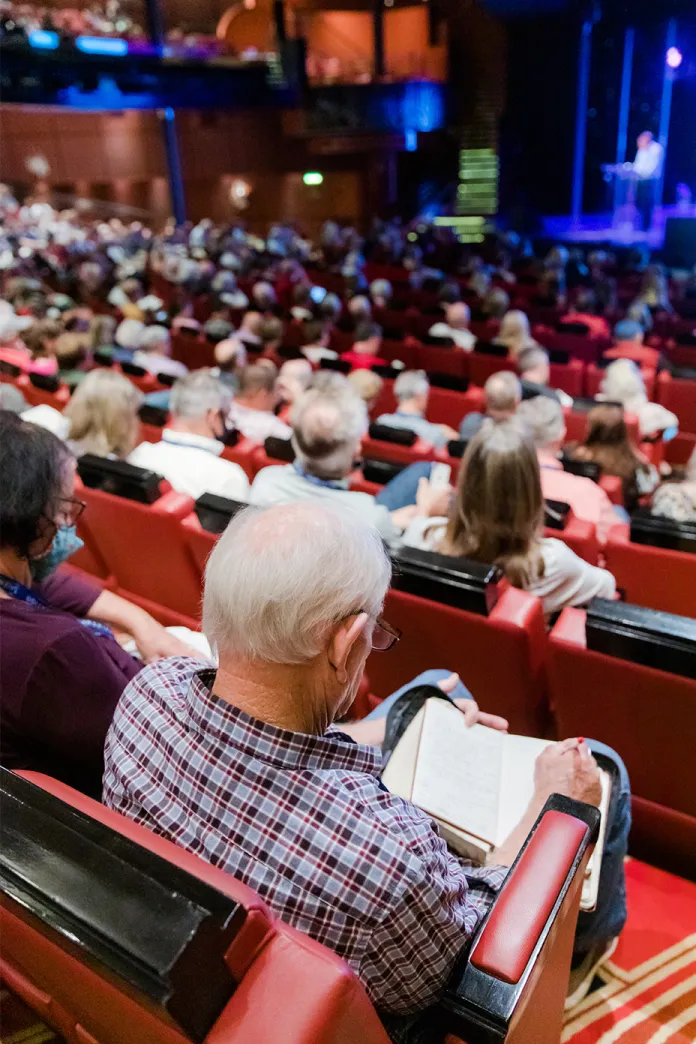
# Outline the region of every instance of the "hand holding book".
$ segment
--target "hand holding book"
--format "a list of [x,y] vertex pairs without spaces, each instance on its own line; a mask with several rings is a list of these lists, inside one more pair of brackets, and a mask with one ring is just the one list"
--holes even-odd
[[602,792],[599,769],[588,747],[582,739],[570,739],[547,747],[536,759],[534,775],[535,793],[542,807],[548,797],[555,792],[569,797],[599,807],[602,797]]

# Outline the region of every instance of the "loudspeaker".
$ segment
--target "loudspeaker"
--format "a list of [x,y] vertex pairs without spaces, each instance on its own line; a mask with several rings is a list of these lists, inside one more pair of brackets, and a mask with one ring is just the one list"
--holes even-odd
[[671,217],[666,220],[663,260],[669,266],[690,267],[696,264],[696,217]]

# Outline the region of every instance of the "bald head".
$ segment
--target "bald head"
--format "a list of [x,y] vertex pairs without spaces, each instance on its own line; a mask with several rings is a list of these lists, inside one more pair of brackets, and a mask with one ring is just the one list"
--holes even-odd
[[305,359],[293,359],[285,362],[280,369],[276,387],[284,402],[290,404],[296,401],[309,386],[313,371],[310,362]]
[[448,305],[445,311],[446,321],[451,328],[457,330],[467,330],[470,322],[470,311],[468,306],[463,302],[458,301]]
[[489,377],[484,386],[487,414],[495,420],[507,419],[515,413],[521,401],[521,388],[520,381],[514,373],[507,371],[501,371]]

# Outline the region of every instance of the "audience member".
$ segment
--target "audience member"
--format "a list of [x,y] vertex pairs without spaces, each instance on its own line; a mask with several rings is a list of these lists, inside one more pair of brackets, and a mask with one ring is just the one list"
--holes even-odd
[[445,307],[445,319],[434,324],[429,331],[429,335],[433,337],[451,340],[457,348],[467,351],[473,350],[476,342],[476,336],[469,330],[470,314],[469,307],[462,301],[449,304]]
[[[246,437],[261,444],[269,437],[288,439],[291,434],[290,427],[276,416],[274,411],[281,401],[276,387],[277,371],[273,365],[264,365],[259,362],[244,368],[239,375],[239,389],[228,410],[227,421],[229,426],[238,430]],[[271,360],[263,360],[268,364]]]
[[502,320],[510,306],[510,299],[508,294],[501,287],[495,287],[488,292],[483,300],[482,307],[482,311],[488,320]]
[[517,359],[523,399],[529,399],[539,396],[545,396],[558,402],[567,407],[572,407],[573,399],[563,391],[559,389],[553,389],[548,386],[550,378],[550,366],[549,357],[546,351],[539,347],[530,347],[521,352]]
[[369,369],[375,365],[384,365],[385,361],[379,354],[382,341],[382,329],[377,323],[363,322],[356,327],[353,347],[351,351],[343,353],[341,357],[344,361],[349,362],[354,369]]
[[[322,391],[312,388],[295,404],[291,415],[293,448],[296,456],[293,464],[266,467],[258,473],[252,485],[250,503],[263,507],[303,500],[332,501],[339,507],[358,515],[377,529],[384,540],[391,543],[397,543],[401,533],[416,512],[414,500],[390,511],[381,501],[390,494],[389,485],[376,497],[349,489],[349,477],[360,454],[361,442],[367,431],[368,421],[365,405],[347,385],[335,390]],[[431,510],[431,500],[441,502],[426,484],[421,493],[421,504],[427,503],[426,511]],[[406,481],[401,473],[394,481]],[[406,470],[419,469],[418,464]]]
[[539,396],[521,403],[516,415],[529,429],[537,454],[539,464],[542,492],[545,499],[567,503],[576,517],[595,526],[599,544],[606,543],[609,531],[620,520],[605,491],[591,479],[564,471],[561,458],[567,431],[562,408],[558,402],[545,396]]
[[58,374],[62,382],[73,388],[78,386],[86,377],[88,368],[91,362],[90,353],[90,339],[88,333],[66,332],[60,334],[56,340],[53,348],[58,368]]
[[134,354],[137,350],[142,336],[146,328],[140,319],[128,318],[121,321],[115,332],[115,343],[116,347],[113,353],[114,360],[118,362],[132,362]]
[[233,336],[215,345],[215,361],[218,367],[218,376],[220,380],[231,392],[236,393],[239,387],[239,375],[247,364],[247,352],[243,342],[237,336]]
[[653,497],[651,508],[651,514],[669,519],[675,522],[683,522],[696,523],[696,449],[694,449],[687,464],[685,476],[682,481],[663,483],[656,491]]
[[143,610],[97,585],[55,570],[83,545],[74,528],[86,505],[74,495],[75,460],[69,450],[55,435],[12,414],[0,413],[0,440],[3,468],[3,494],[0,504],[0,620],[4,650],[0,659],[0,763],[11,770],[28,769],[44,772],[96,798],[101,792],[104,741],[116,704],[125,685],[142,667],[142,662],[123,651],[111,631],[112,626],[132,636],[143,660],[191,652]]
[[[352,705],[371,649],[388,650],[399,636],[380,615],[390,579],[390,564],[376,532],[347,512],[307,504],[238,513],[214,548],[206,570],[203,616],[205,633],[220,655],[218,671],[204,671],[184,658],[148,668],[128,688],[117,709],[107,742],[104,800],[108,806],[211,861],[260,894],[274,914],[337,952],[357,972],[393,1039],[409,1039],[424,1011],[439,1000],[463,949],[488,910],[547,798],[556,792],[597,805],[601,791],[597,767],[587,744],[574,738],[544,751],[537,761],[533,799],[510,836],[482,867],[451,854],[428,816],[403,799],[388,794],[380,780],[381,752],[385,718],[332,728]],[[598,748],[616,763],[622,783],[607,830],[598,908],[578,937],[575,958],[588,969],[603,958],[626,920],[623,865],[630,819],[627,771],[610,749]],[[454,693],[467,721],[504,729],[505,721],[466,707],[466,691],[459,685]],[[186,772],[190,765],[214,765],[214,771]]]
[[272,314],[277,306],[277,299],[274,287],[269,281],[259,281],[252,287],[252,299],[255,306],[262,315],[267,316]]
[[359,294],[349,300],[347,306],[348,313],[354,323],[370,322],[372,318],[372,307],[369,297]]
[[316,320],[306,324],[304,331],[304,336],[307,343],[301,348],[302,354],[312,363],[317,364],[324,358],[334,360],[338,358],[338,353],[329,348],[331,334],[329,326],[320,320]]
[[178,378],[186,375],[188,371],[186,366],[181,362],[170,358],[171,348],[171,342],[169,332],[166,327],[155,325],[144,328],[140,336],[137,350],[134,354],[132,361],[136,365],[155,375],[164,374]]
[[484,386],[486,413],[482,414],[478,412],[471,412],[464,417],[460,425],[459,434],[460,438],[467,441],[477,433],[487,419],[497,422],[508,420],[515,415],[517,409],[522,399],[522,386],[516,375],[509,371],[500,371],[490,376]]
[[391,301],[393,292],[391,284],[387,279],[374,279],[370,285],[369,290],[370,299],[374,307],[383,309],[389,308]]
[[308,389],[313,373],[312,367],[308,359],[299,358],[288,360],[281,366],[276,383],[276,389],[284,405],[290,406]]
[[536,595],[541,599],[545,614],[549,616],[568,606],[584,605],[594,596],[613,598],[617,589],[614,577],[606,570],[590,565],[574,553],[563,541],[543,536],[544,508],[539,463],[531,438],[516,421],[503,421],[483,428],[469,444],[460,468],[456,493],[449,518],[415,520],[404,535],[405,544],[501,567],[510,583]]
[[87,453],[114,459],[126,459],[137,445],[140,433],[140,424],[138,413],[143,397],[136,387],[123,375],[108,369],[96,369],[85,375],[84,379],[71,398],[62,415],[70,422],[68,444],[76,457]]
[[660,360],[660,352],[644,345],[644,330],[637,321],[630,319],[624,319],[617,323],[614,330],[614,346],[603,354],[606,359],[629,359],[641,366],[647,366],[656,369]]
[[259,311],[248,311],[243,317],[235,338],[242,342],[247,351],[261,351],[262,347],[261,336],[261,328],[263,317]]
[[281,345],[283,340],[284,332],[283,324],[281,320],[275,316],[271,316],[263,319],[260,325],[259,334],[262,350],[270,355],[276,352]]
[[290,314],[295,321],[302,322],[310,321],[313,317],[311,293],[312,288],[310,283],[303,282],[295,285],[292,292],[292,299],[293,303],[290,309]]
[[372,416],[377,405],[384,385],[383,379],[377,374],[370,370],[352,370],[347,379],[350,385],[357,395],[362,399],[366,406],[369,415]]
[[572,455],[577,459],[593,461],[599,464],[604,474],[617,476],[622,480],[625,506],[629,512],[636,507],[640,497],[652,493],[659,482],[659,477],[655,468],[639,450],[633,445],[629,435],[622,407],[611,403],[598,405],[589,411],[587,421],[587,433],[584,443],[574,448]]
[[170,398],[170,418],[158,443],[143,442],[127,457],[130,463],[158,474],[168,481],[175,490],[196,499],[204,493],[210,493],[238,501],[247,501],[249,482],[240,465],[220,458],[225,446],[219,440],[225,430],[225,414],[229,396],[222,385],[207,370],[200,370],[179,379],[172,388]]
[[422,369],[402,372],[394,383],[393,389],[398,405],[395,413],[378,416],[377,423],[415,432],[421,439],[437,448],[442,448],[451,440],[459,439],[458,432],[447,425],[429,422],[426,418],[430,387],[427,375]]
[[579,289],[575,297],[575,307],[570,309],[561,320],[562,324],[569,323],[586,325],[590,336],[598,338],[607,338],[610,334],[609,324],[605,318],[599,314],[599,309],[595,294],[592,289],[584,287]]
[[640,436],[644,438],[662,434],[664,438],[671,438],[677,433],[679,421],[676,415],[661,405],[649,401],[641,372],[635,363],[628,359],[618,359],[610,364],[601,383],[601,399],[621,403],[627,413],[631,413],[638,418]]
[[510,310],[503,316],[498,334],[494,340],[494,344],[506,346],[510,357],[517,358],[526,350],[530,348],[539,347],[536,341],[531,337],[529,321],[527,315],[519,310]]

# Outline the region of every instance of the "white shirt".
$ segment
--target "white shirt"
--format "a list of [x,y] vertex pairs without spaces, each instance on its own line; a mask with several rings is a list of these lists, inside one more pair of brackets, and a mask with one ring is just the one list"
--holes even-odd
[[[541,599],[544,613],[548,616],[568,606],[583,606],[594,597],[612,599],[616,592],[616,580],[609,571],[591,565],[577,555],[561,540],[553,538],[542,538],[540,542],[541,555],[543,562],[543,575],[534,580],[527,590]],[[436,551],[446,532],[447,520],[443,518],[417,518],[409,526],[403,536],[404,545],[426,550]]]
[[641,179],[648,179],[658,177],[660,173],[664,151],[662,145],[656,141],[652,141],[646,148],[638,148],[635,159],[633,163],[633,169],[636,175]]
[[332,506],[355,513],[377,530],[385,541],[392,543],[400,541],[400,531],[394,523],[387,508],[377,503],[374,497],[366,493],[321,485],[316,485],[297,473],[292,464],[263,468],[254,479],[249,499],[249,503],[262,507],[291,503],[299,500],[330,501]]
[[255,410],[233,401],[230,406],[227,420],[228,426],[238,430],[241,434],[255,442],[262,444],[268,437],[275,437],[283,439],[289,439],[292,433],[290,427],[272,413],[260,410]]
[[460,330],[452,328],[444,321],[439,321],[432,326],[429,331],[429,335],[434,337],[451,339],[457,347],[466,351],[472,351],[477,340],[475,336],[470,330]]
[[249,494],[249,482],[245,473],[238,464],[220,458],[224,447],[219,441],[198,435],[164,428],[160,443],[143,442],[128,456],[128,462],[138,467],[149,469],[167,480],[176,491],[197,498],[206,492],[238,501],[246,502]]
[[167,356],[155,353],[151,353],[136,351],[133,356],[133,364],[138,366],[155,375],[162,373],[177,378],[185,376],[188,372],[187,367],[182,363]]

